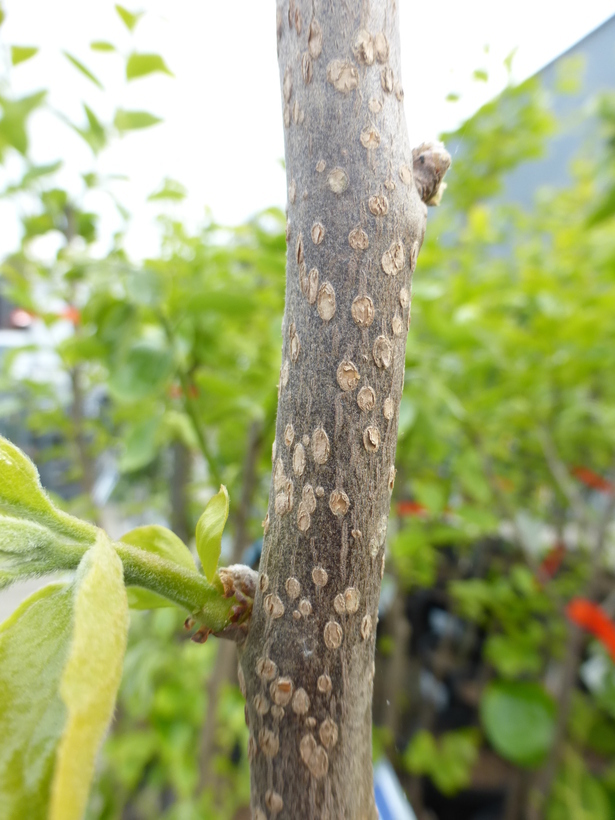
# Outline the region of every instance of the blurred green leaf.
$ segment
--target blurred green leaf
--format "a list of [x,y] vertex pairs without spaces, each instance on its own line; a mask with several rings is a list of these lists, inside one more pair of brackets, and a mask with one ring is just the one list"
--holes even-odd
[[37,47],[33,47],[11,46],[11,61],[14,66],[26,61],[36,55],[39,49]]
[[95,51],[104,52],[112,52],[116,50],[114,45],[108,42],[104,41],[94,41],[90,43],[90,48]]
[[25,239],[30,239],[37,236],[43,235],[48,232],[56,229],[57,227],[51,214],[46,213],[45,213],[29,217],[25,217],[23,221],[24,233]]
[[613,814],[613,800],[612,789],[610,796],[605,786],[597,777],[591,774],[581,756],[569,749],[564,752],[564,764],[561,768],[553,788],[551,798],[547,807],[546,820],[612,820]]
[[26,126],[28,118],[33,111],[42,105],[47,95],[47,91],[41,91],[24,97],[13,100],[0,95],[0,105],[3,115],[0,121],[0,158],[6,145],[14,148],[21,154],[25,155],[28,148],[28,140]]
[[98,79],[85,65],[67,51],[63,51],[64,56],[70,61],[73,66],[100,89],[104,90],[102,83]]
[[590,215],[588,221],[588,226],[591,227],[599,224],[611,218],[615,215],[615,184],[601,199],[596,207]]
[[128,131],[133,130],[147,128],[162,122],[161,119],[147,112],[141,111],[127,111],[119,108],[115,113],[114,124],[117,130],[122,134]]
[[91,108],[85,104],[83,104],[84,111],[86,115],[87,123],[87,127],[82,128],[65,119],[68,125],[87,142],[94,154],[98,154],[105,146],[107,141],[107,137],[105,129]]
[[404,754],[404,765],[411,773],[429,776],[438,789],[444,794],[451,795],[468,786],[471,779],[471,771],[478,757],[479,736],[477,731],[472,729],[464,729],[445,733],[436,739],[429,731],[420,730],[413,736]]
[[124,441],[124,449],[119,461],[119,468],[123,473],[127,473],[142,469],[153,461],[157,453],[156,435],[160,426],[159,418],[151,417],[140,421],[127,430]]
[[31,182],[39,179],[44,176],[51,175],[61,168],[63,163],[62,160],[57,160],[56,162],[43,165],[33,165],[28,168],[22,179],[22,185],[26,186]]
[[426,507],[435,516],[439,515],[443,511],[447,501],[448,489],[445,483],[436,480],[414,479],[413,486],[417,500]]
[[495,669],[501,675],[512,678],[525,674],[536,674],[540,673],[543,661],[542,654],[523,633],[515,636],[492,635],[487,639],[484,650],[484,657]]
[[415,733],[404,754],[404,763],[408,770],[415,773],[426,773],[432,770],[437,763],[437,747],[435,739],[432,733],[426,730],[420,730]]
[[185,188],[181,183],[169,178],[165,178],[163,185],[158,191],[149,195],[148,201],[164,200],[181,201],[186,197],[187,192]]
[[126,69],[126,76],[128,80],[139,78],[157,72],[165,73],[170,76],[174,76],[168,68],[162,57],[156,54],[146,54],[132,53],[127,60]]
[[538,683],[519,681],[495,681],[488,686],[482,696],[480,708],[481,719],[489,741],[500,755],[516,765],[533,768],[539,766],[545,760],[554,738],[556,711],[555,703]]
[[143,16],[143,12],[135,13],[128,11],[125,7],[116,4],[115,8],[118,14],[128,29],[131,33],[134,29],[141,16]]
[[117,399],[128,402],[137,401],[153,395],[159,393],[168,381],[173,369],[173,356],[169,350],[147,342],[139,342],[132,346],[123,357],[119,359],[110,377],[109,388]]

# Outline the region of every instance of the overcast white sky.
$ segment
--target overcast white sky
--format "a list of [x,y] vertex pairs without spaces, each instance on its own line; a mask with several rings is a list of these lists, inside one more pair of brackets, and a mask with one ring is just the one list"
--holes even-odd
[[[209,206],[219,221],[236,224],[265,206],[285,204],[285,182],[279,161],[284,151],[276,56],[274,0],[151,0],[122,3],[132,11],[147,11],[131,36],[118,17],[110,0],[3,0],[7,18],[0,32],[5,52],[7,45],[40,46],[40,54],[10,71],[11,86],[19,95],[43,87],[51,88],[50,104],[78,121],[83,118],[81,100],[86,100],[102,119],[112,117],[115,106],[150,111],[166,120],[163,124],[117,141],[96,164],[87,145],[45,113],[36,116],[32,152],[38,162],[67,159],[61,183],[74,189],[81,173],[95,168],[101,172],[128,174],[131,183],[117,183],[116,192],[135,214],[127,247],[138,258],[157,248],[157,233],[153,218],[161,206],[143,205],[145,197],[159,186],[165,175],[181,181],[190,193],[179,213],[195,225]],[[411,140],[414,144],[455,126],[501,89],[507,80],[503,60],[514,49],[513,75],[518,81],[528,77],[615,13],[615,0],[588,0],[565,7],[555,0],[517,0],[513,3],[490,0],[442,0],[430,3],[400,0],[405,103]],[[110,40],[124,55],[133,51],[161,53],[176,77],[155,75],[126,84],[119,55],[94,53],[89,47],[91,40]],[[0,205],[0,253],[8,251],[17,240],[17,225],[6,205]],[[106,90],[101,91],[75,71],[61,54],[62,48],[74,53],[100,78]],[[489,71],[488,83],[472,80],[475,68]],[[449,91],[462,95],[458,102],[446,102]],[[108,209],[102,198],[88,206]],[[109,208],[108,228],[114,225]],[[9,71],[7,53],[2,61]]]

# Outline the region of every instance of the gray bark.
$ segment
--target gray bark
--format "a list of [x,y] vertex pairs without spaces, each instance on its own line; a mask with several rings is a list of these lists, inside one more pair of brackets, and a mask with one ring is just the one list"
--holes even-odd
[[333,3],[322,0],[278,0],[277,25],[288,191],[286,301],[273,474],[258,585],[248,637],[240,649],[240,682],[246,692],[253,818],[283,818],[371,820],[377,817],[373,796],[371,722],[375,635],[386,531],[393,482],[399,406],[403,385],[406,337],[410,319],[410,282],[425,229],[426,201],[432,201],[447,165],[425,153],[415,181],[404,119],[396,0],[347,0]]

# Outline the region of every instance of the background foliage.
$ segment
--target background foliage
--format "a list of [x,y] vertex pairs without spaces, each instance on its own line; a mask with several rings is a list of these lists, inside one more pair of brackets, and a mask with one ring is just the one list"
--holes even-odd
[[[569,187],[539,191],[531,208],[514,205],[503,194],[507,172],[539,156],[559,126],[537,79],[509,89],[445,139],[458,147],[443,206],[431,219],[415,278],[388,558],[379,631],[375,711],[377,752],[391,757],[420,817],[492,817],[607,820],[615,814],[615,588],[612,568],[615,443],[615,96],[592,101],[604,136],[604,155],[577,160]],[[188,542],[204,504],[224,481],[231,496],[229,530],[222,547],[228,560],[258,561],[260,522],[266,508],[278,371],[285,257],[284,216],[272,209],[233,229],[205,217],[196,231],[169,215],[185,191],[175,180],[160,180],[149,200],[160,205],[158,255],[146,260],[129,259],[122,240],[131,217],[97,168],[97,158],[114,139],[146,139],[159,120],[148,112],[119,110],[107,122],[84,102],[82,122],[66,122],[92,149],[92,166],[78,195],[58,187],[57,174],[69,156],[41,168],[30,161],[28,137],[31,116],[45,104],[46,90],[17,100],[6,75],[0,85],[0,162],[20,170],[1,192],[21,214],[22,240],[0,266],[2,298],[11,302],[18,343],[1,349],[0,420],[2,431],[30,452],[62,507],[105,526],[116,538],[139,524],[167,523]],[[223,647],[186,642],[178,611],[166,609],[133,614],[116,721],[105,745],[89,818],[230,818],[248,804],[246,730],[231,657]],[[101,252],[102,215],[90,206],[93,191],[110,195],[123,225]],[[127,83],[169,69],[160,55],[131,53],[125,61]],[[12,71],[36,56],[36,48],[11,43]],[[118,24],[134,30],[139,16],[118,6]],[[66,54],[75,71],[100,84],[82,60]],[[58,249],[50,256],[39,239],[53,235]],[[113,44],[91,43],[94,51],[111,51]]]

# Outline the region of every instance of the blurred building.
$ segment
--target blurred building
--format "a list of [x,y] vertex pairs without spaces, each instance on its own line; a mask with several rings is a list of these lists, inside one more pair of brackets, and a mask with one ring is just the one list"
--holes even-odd
[[564,187],[571,182],[571,164],[574,159],[584,156],[594,157],[601,147],[603,136],[599,127],[597,102],[602,94],[615,91],[615,15],[547,65],[536,75],[547,93],[551,109],[559,124],[558,132],[548,140],[544,155],[539,159],[521,164],[506,177],[502,198],[529,205],[538,189],[544,186]]

